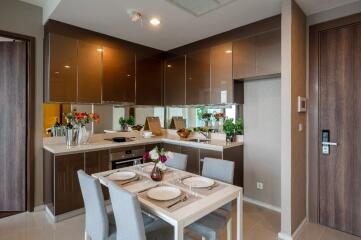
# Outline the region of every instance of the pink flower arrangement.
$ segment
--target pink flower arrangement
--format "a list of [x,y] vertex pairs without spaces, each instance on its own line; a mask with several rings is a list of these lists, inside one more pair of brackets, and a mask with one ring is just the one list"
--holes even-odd
[[164,148],[158,149],[160,148],[156,147],[154,149],[149,152],[145,152],[143,156],[143,158],[145,161],[150,160],[156,164],[160,163],[164,164],[169,158],[172,158],[172,153],[168,151],[167,152]]
[[69,124],[73,126],[75,125],[84,126],[89,123],[93,122],[98,123],[100,122],[100,118],[98,114],[94,113],[79,112],[69,112],[71,113],[66,113],[64,114],[65,118]]

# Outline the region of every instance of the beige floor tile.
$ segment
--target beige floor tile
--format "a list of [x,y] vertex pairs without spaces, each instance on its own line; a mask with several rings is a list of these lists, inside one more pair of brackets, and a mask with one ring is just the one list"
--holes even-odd
[[323,226],[311,223],[306,223],[300,233],[297,237],[296,240],[320,240],[321,238],[321,236],[325,230],[325,229]]
[[321,236],[321,240],[360,240],[361,238],[360,238],[356,236],[350,235],[343,232],[332,229],[325,227],[324,226],[325,230]]

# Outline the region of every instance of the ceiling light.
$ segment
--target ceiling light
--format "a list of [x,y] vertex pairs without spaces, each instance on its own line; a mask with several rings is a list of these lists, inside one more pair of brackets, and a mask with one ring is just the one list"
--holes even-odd
[[167,67],[170,68],[173,66],[169,64],[168,63]]
[[160,24],[160,20],[156,18],[152,18],[150,21],[151,24],[155,26],[159,25]]
[[104,50],[102,48],[98,48],[97,50],[98,52],[102,52]]
[[68,65],[66,65],[63,67],[69,69],[71,67]]
[[226,50],[225,53],[230,54],[228,53],[232,53],[232,50]]

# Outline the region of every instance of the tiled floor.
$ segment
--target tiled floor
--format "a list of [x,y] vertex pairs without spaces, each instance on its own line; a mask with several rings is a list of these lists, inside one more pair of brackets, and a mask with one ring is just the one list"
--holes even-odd
[[[25,213],[6,218],[0,219],[0,240],[39,240],[43,239],[48,240],[78,240],[83,239],[84,219],[83,215],[79,216],[54,224],[49,222],[44,212],[37,212],[33,213]],[[280,229],[280,215],[274,212],[246,203],[244,205],[244,240],[275,240]],[[303,230],[300,234],[297,240],[361,240],[361,238],[354,237],[328,228],[313,224],[306,224]],[[233,221],[233,237],[235,240],[236,221]],[[223,237],[225,240],[225,232]]]

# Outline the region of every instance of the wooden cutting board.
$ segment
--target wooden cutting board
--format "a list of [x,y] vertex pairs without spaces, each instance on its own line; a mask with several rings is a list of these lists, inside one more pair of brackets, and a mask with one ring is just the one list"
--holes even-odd
[[162,135],[162,131],[159,117],[146,117],[146,121],[145,123],[144,130],[148,130],[152,132],[153,134],[157,136],[161,136]]
[[171,129],[176,129],[178,130],[184,128],[184,120],[182,116],[176,116],[172,117],[172,118],[170,126]]

